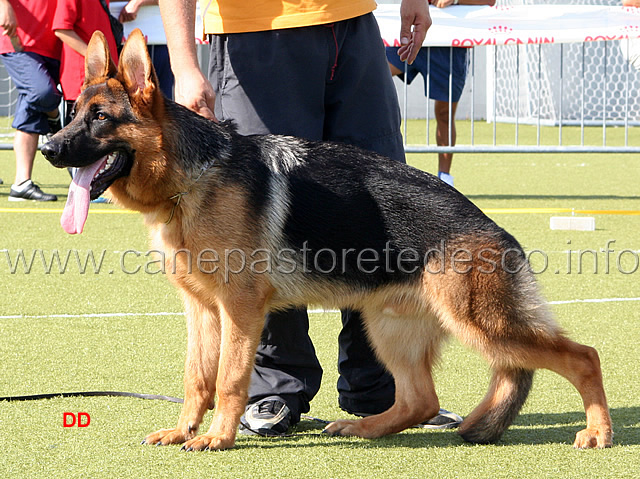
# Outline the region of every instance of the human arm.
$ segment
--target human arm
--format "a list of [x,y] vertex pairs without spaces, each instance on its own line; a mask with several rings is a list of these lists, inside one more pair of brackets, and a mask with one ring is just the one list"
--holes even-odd
[[84,57],[86,55],[87,47],[88,47],[87,43],[82,40],[74,30],[68,29],[55,29],[54,32],[55,36],[82,56]]
[[[454,0],[435,0],[431,3],[435,6],[439,8],[444,8],[448,6],[456,4],[459,5],[487,5],[492,6],[496,4],[496,0],[460,0],[456,3],[454,3]],[[640,0],[635,0],[639,2]]]
[[8,0],[0,0],[0,25],[3,29],[3,34],[8,36],[13,37],[17,35],[17,29],[18,25],[16,16],[14,11],[11,5]]
[[195,43],[195,12],[196,0],[160,0],[159,4],[171,60],[171,67],[175,77],[175,98],[177,102],[205,117],[214,120],[214,105],[215,95],[211,86],[200,70]]
[[623,6],[636,7],[640,7],[640,0],[622,0],[622,4]]
[[432,23],[427,0],[402,0],[400,8],[401,24],[400,38],[401,46],[398,50],[398,54],[401,60],[412,64],[419,52],[428,30]]
[[137,16],[140,7],[148,5],[158,5],[158,0],[130,0],[122,9],[119,15],[119,21],[123,23],[135,20]]

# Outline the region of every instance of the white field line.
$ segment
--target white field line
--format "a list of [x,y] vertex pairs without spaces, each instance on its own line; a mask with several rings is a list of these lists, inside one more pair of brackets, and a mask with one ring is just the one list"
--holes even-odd
[[[60,318],[65,319],[69,318],[73,319],[90,318],[132,317],[140,316],[149,317],[184,316],[184,312],[156,312],[154,313],[99,313],[77,314],[62,314],[40,315],[0,315],[0,320],[5,319],[55,319]],[[627,298],[608,298],[580,299],[549,301],[548,304],[553,305],[558,305],[582,303],[598,303],[621,302],[635,302],[640,301],[640,297],[631,297]],[[308,312],[313,314],[328,313],[335,313],[339,310],[331,309],[317,309],[309,309]]]

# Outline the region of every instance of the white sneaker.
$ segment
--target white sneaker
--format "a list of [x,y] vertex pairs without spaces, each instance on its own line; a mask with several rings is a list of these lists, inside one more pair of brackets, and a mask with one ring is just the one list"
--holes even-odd
[[454,177],[448,173],[440,172],[439,171],[438,176],[442,181],[453,187],[454,185]]

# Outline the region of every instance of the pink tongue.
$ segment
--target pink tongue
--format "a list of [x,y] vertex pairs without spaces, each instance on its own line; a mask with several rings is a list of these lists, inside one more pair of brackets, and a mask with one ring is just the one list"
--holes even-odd
[[67,201],[61,219],[61,224],[64,230],[69,234],[82,233],[83,228],[88,215],[90,200],[90,185],[97,171],[106,163],[106,160],[100,160],[88,166],[78,169],[75,174],[69,189]]

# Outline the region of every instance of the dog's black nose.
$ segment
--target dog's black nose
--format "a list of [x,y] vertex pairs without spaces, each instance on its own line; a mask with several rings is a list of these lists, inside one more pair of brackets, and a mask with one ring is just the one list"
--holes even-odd
[[59,143],[53,141],[49,141],[42,146],[41,149],[42,154],[51,162],[56,160],[60,153],[61,149]]

